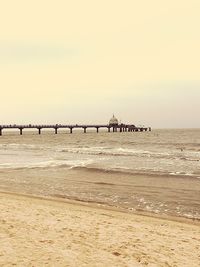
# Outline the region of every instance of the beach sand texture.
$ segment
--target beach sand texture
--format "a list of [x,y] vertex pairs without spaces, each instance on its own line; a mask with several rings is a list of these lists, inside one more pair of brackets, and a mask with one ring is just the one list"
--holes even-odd
[[189,223],[178,222],[138,215],[131,214],[79,204],[68,203],[60,200],[49,200],[13,194],[4,193],[0,193],[0,208],[1,212],[0,223],[0,266],[114,266],[187,266],[196,267],[200,266],[200,226]]

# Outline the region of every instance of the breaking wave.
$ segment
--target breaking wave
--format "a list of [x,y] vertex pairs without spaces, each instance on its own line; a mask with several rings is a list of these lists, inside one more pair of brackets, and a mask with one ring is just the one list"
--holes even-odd
[[171,152],[160,152],[144,150],[135,149],[123,148],[119,148],[99,147],[90,147],[92,148],[84,147],[80,148],[74,147],[70,147],[72,148],[66,148],[59,150],[59,152],[66,153],[73,153],[80,154],[93,155],[114,156],[123,156],[127,157],[131,156],[142,157],[146,157],[170,159],[178,159],[186,161],[200,161],[200,152],[193,151],[189,151],[182,153],[178,153],[173,151]]

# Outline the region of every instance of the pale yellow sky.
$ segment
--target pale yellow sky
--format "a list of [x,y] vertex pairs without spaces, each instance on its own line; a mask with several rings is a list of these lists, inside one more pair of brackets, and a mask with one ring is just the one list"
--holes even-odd
[[162,1],[158,0],[125,0],[121,1],[117,0],[78,0],[53,0],[7,0],[0,3],[0,88],[1,92],[0,123],[92,123],[96,122],[103,123],[108,121],[113,112],[123,121],[149,125],[156,127],[200,127],[200,100],[200,0],[185,1],[175,0]]

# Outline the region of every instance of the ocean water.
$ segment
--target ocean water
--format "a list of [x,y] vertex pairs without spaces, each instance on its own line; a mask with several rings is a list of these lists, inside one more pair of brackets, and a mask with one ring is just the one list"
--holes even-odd
[[0,139],[0,190],[29,194],[46,197],[56,197],[79,200],[88,203],[92,202],[102,206],[107,205],[113,207],[127,210],[131,212],[150,212],[155,214],[185,217],[193,219],[200,219],[200,129],[162,129],[149,132],[136,132],[108,133],[103,131],[83,133],[78,131],[71,134],[61,131],[56,135],[52,132],[44,131],[40,136],[35,132],[28,132],[24,131],[22,137],[16,132],[4,132]]

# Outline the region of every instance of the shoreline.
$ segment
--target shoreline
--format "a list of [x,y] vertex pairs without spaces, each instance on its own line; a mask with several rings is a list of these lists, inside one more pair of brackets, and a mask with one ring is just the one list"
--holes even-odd
[[14,265],[19,266],[68,266],[72,267],[81,266],[117,266],[121,267],[128,266],[182,266],[191,266],[195,267],[199,266],[200,260],[200,226],[190,223],[173,221],[149,216],[123,212],[100,207],[96,207],[73,201],[66,201],[55,199],[49,199],[27,195],[23,195],[12,193],[0,192],[0,208],[1,212],[0,225],[0,266],[10,266]]
[[160,214],[152,212],[149,212],[141,210],[142,211],[136,210],[131,210],[120,207],[113,206],[106,203],[102,203],[93,201],[85,201],[74,198],[69,198],[62,196],[43,196],[31,194],[12,192],[14,191],[4,191],[0,190],[0,196],[2,195],[6,195],[10,196],[34,199],[43,201],[49,201],[72,205],[87,207],[95,209],[105,210],[110,211],[133,215],[134,216],[141,216],[163,220],[194,225],[200,226],[200,220],[196,218],[189,218],[181,216],[175,216],[164,214]]

